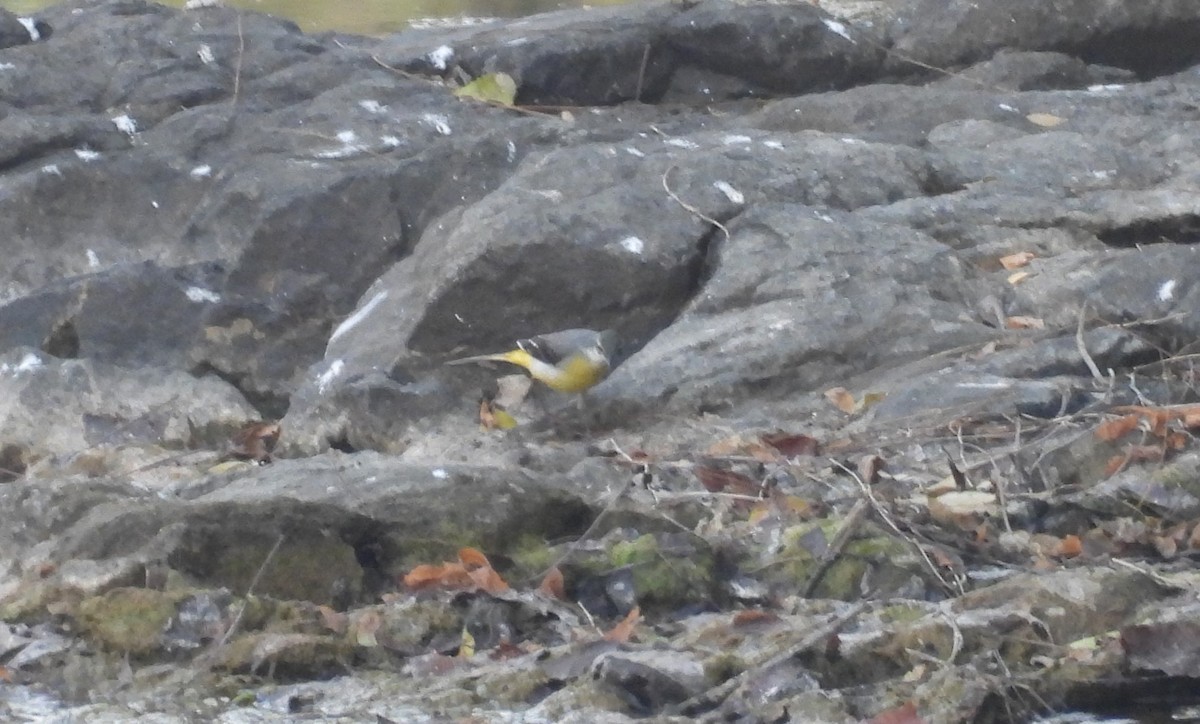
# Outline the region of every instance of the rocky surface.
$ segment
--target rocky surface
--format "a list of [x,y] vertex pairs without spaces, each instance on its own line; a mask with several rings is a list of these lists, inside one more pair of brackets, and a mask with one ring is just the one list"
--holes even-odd
[[[32,20],[0,13],[0,514],[0,705],[4,718],[258,721],[320,716],[339,721],[527,720],[532,721],[1019,721],[1065,709],[1109,713],[1145,698],[1167,713],[1195,683],[1194,558],[1200,545],[1195,356],[1200,335],[1200,54],[1200,8],[1175,0],[1123,3],[933,0],[845,3],[652,2],[374,38],[304,34],[282,19],[221,7],[179,11],[136,0],[56,5]],[[509,407],[519,425],[499,430],[479,410],[501,370],[442,365],[538,333],[579,326],[617,329],[623,342],[612,374],[579,405],[541,390]],[[499,72],[516,81],[516,107],[454,95],[464,81]],[[256,419],[281,420],[282,438],[264,437]]]

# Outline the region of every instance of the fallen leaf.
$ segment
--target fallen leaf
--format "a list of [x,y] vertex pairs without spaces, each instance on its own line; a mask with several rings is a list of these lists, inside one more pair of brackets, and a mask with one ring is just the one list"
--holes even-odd
[[1108,442],[1113,441],[1138,428],[1140,420],[1139,416],[1134,414],[1130,414],[1119,418],[1108,420],[1098,425],[1095,430],[1095,436],[1101,440]]
[[547,572],[537,590],[541,593],[549,597],[561,600],[566,600],[564,575],[556,565]]
[[709,492],[715,493],[726,492],[754,497],[759,497],[762,490],[761,484],[742,474],[734,471],[700,465],[696,465],[693,470],[704,488]]
[[230,448],[226,455],[230,458],[238,460],[247,460],[259,463],[268,463],[281,435],[282,427],[278,422],[259,421],[248,424],[233,435]]
[[909,701],[898,707],[881,712],[869,720],[867,724],[924,724],[924,720],[918,715],[916,706],[914,702]]
[[1036,258],[1034,253],[1027,251],[1023,251],[1004,256],[999,259],[1000,263],[1005,270],[1014,270],[1028,265],[1032,259]]
[[1167,536],[1152,536],[1151,541],[1159,555],[1165,559],[1171,559],[1178,553],[1178,544],[1174,538]]
[[1103,473],[1104,478],[1110,477],[1124,468],[1128,461],[1128,456],[1121,454],[1109,458],[1105,465]]
[[619,643],[627,643],[633,635],[635,628],[641,619],[640,607],[636,606],[626,615],[624,619],[603,635],[604,640]]
[[1166,451],[1164,447],[1157,445],[1133,445],[1128,448],[1126,456],[1129,461],[1138,462],[1149,462],[1161,461],[1165,456]]
[[476,644],[475,639],[468,629],[464,626],[462,630],[460,647],[457,654],[458,658],[471,658],[475,653]]
[[1016,286],[1031,276],[1031,273],[1027,271],[1017,271],[1007,277],[1007,283],[1013,286]]
[[464,567],[459,563],[447,563],[438,565],[422,564],[415,567],[403,578],[403,583],[408,587],[414,589],[420,589],[432,587],[457,588],[466,587],[470,582],[470,578]]
[[351,622],[351,626],[355,641],[359,646],[368,647],[379,646],[375,635],[382,625],[382,617],[378,611],[368,609],[358,614]]
[[490,563],[485,554],[475,548],[467,547],[463,547],[458,552],[458,559],[467,570],[484,567],[490,568]]
[[878,482],[880,472],[884,469],[885,461],[880,455],[868,455],[861,458],[858,463],[858,473],[861,480],[868,485],[872,485]]
[[1054,555],[1061,558],[1074,558],[1080,556],[1083,551],[1082,541],[1077,535],[1071,534],[1062,538]]
[[1045,323],[1043,319],[1029,316],[1010,316],[1005,319],[1005,326],[1009,329],[1045,329]]
[[335,633],[341,634],[346,632],[348,623],[348,619],[345,613],[338,612],[329,606],[325,605],[319,605],[318,611],[322,618],[322,622],[324,626]]
[[517,86],[515,80],[509,75],[505,73],[493,73],[481,76],[454,91],[455,96],[469,98],[510,107],[514,105],[517,92]]
[[856,409],[856,404],[853,395],[845,387],[837,387],[826,390],[823,394],[828,401],[840,410],[847,414],[853,414]]
[[887,398],[887,392],[873,392],[865,392],[858,407],[859,411],[867,409],[873,405]]
[[928,501],[929,514],[935,520],[944,524],[951,524],[971,531],[978,525],[979,519],[999,513],[998,501],[995,494],[977,490],[951,491]]
[[489,651],[489,659],[499,661],[513,659],[539,649],[536,645],[526,641],[526,645],[530,647],[528,651],[520,645],[512,643],[508,638],[502,638],[498,644]]
[[1029,113],[1026,117],[1030,122],[1041,127],[1048,128],[1054,128],[1066,122],[1065,118],[1052,114],[1051,113]]
[[500,593],[509,590],[509,586],[495,570],[488,566],[473,569],[469,571],[470,578],[477,588],[491,594]]
[[485,398],[480,401],[479,418],[481,427],[485,430],[509,430],[517,427],[518,423],[514,417],[501,407],[492,401]]
[[782,432],[776,432],[760,435],[762,442],[778,451],[786,457],[809,456],[819,455],[820,443],[816,438],[803,434],[790,434]]

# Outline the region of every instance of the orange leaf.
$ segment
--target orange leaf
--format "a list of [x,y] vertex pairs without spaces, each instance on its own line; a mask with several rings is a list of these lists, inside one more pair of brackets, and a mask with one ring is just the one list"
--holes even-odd
[[633,634],[635,628],[641,619],[640,607],[635,606],[627,615],[624,619],[610,630],[604,634],[603,638],[608,641],[619,643],[627,643]]
[[1128,458],[1124,455],[1115,455],[1108,460],[1105,466],[1103,476],[1105,478],[1110,477],[1123,469],[1128,461]]
[[465,547],[458,550],[458,556],[459,560],[465,568],[469,570],[482,567],[490,568],[490,564],[485,554],[474,548]]
[[1076,535],[1071,534],[1064,537],[1061,541],[1056,552],[1056,556],[1064,558],[1072,558],[1077,557],[1082,554],[1083,550],[1081,539]]
[[471,580],[465,568],[459,563],[446,563],[438,565],[423,564],[417,566],[404,577],[403,583],[410,588],[417,589],[434,587],[451,588],[465,588],[471,586]]
[[564,575],[556,565],[547,572],[538,588],[539,592],[553,598],[561,600],[566,600]]
[[1123,436],[1129,432],[1137,428],[1139,424],[1139,416],[1130,414],[1123,417],[1105,421],[1096,427],[1095,434],[1100,440],[1111,442]]
[[480,589],[488,593],[494,594],[509,590],[508,584],[490,566],[473,569],[468,574],[472,582]]
[[828,401],[840,410],[847,414],[853,414],[857,408],[853,395],[845,387],[836,387],[826,390],[823,394]]

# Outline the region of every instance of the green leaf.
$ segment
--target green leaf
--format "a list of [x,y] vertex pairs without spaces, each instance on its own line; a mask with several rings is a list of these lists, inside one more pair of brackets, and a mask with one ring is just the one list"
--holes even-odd
[[517,89],[516,83],[512,77],[505,73],[494,73],[481,76],[455,91],[455,95],[462,97],[467,97],[486,102],[509,106],[514,105]]

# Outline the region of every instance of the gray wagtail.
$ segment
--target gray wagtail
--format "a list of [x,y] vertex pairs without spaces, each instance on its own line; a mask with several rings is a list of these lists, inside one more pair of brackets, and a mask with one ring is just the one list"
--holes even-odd
[[613,330],[599,332],[586,329],[569,329],[517,341],[515,349],[501,353],[481,355],[452,360],[445,364],[452,365],[491,361],[505,362],[524,368],[533,379],[556,391],[568,393],[583,393],[604,379],[609,373],[617,337]]

